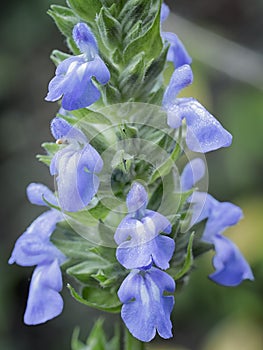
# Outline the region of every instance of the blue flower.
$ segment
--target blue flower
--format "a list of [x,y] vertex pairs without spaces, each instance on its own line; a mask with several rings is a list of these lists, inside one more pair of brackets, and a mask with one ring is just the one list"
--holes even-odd
[[101,96],[100,92],[92,80],[95,77],[98,82],[103,85],[109,81],[110,77],[110,72],[98,54],[98,48],[96,40],[93,34],[89,28],[85,23],[78,23],[73,30],[73,38],[75,42],[82,54],[68,58],[60,63],[56,70],[56,76],[49,82],[49,91],[46,97],[46,101],[55,101],[59,99],[63,96],[62,101],[62,107],[66,110],[73,110],[86,107],[97,101]]
[[[202,241],[213,244],[215,249],[215,256],[213,259],[213,264],[216,271],[209,276],[214,282],[227,286],[235,286],[239,284],[245,279],[253,280],[254,278],[250,267],[235,244],[230,240],[221,234],[229,227],[237,224],[243,216],[242,210],[237,206],[229,202],[220,202],[207,193],[195,191],[188,200],[191,204],[192,214],[191,225],[195,224],[207,219],[202,237]],[[187,164],[182,173],[181,178],[181,182],[183,191],[189,190],[203,177],[205,170],[203,161],[197,158]]]
[[[63,253],[54,246],[50,241],[50,237],[55,229],[57,223],[64,220],[63,214],[55,209],[51,209],[39,216],[18,239],[9,260],[9,264],[16,263],[22,266],[32,266],[37,265],[33,274],[30,286],[28,300],[24,318],[24,322],[29,325],[33,325],[43,323],[55,317],[61,313],[63,308],[63,301],[59,293],[62,288],[62,279],[61,272],[59,267],[66,259]],[[48,206],[44,199],[54,205],[58,202],[52,192],[45,186],[41,184],[31,183],[27,189],[27,195],[32,204]]]
[[164,3],[162,3],[161,9],[160,20],[162,24],[168,17],[170,13],[170,9],[169,9],[168,5],[167,5]]
[[[169,32],[163,32],[162,30],[161,34],[162,38],[169,43],[170,46],[168,50],[167,57],[167,61],[169,61],[173,63],[175,68],[178,68],[185,64],[191,64],[192,60],[185,48],[183,44],[176,34]],[[161,9],[161,23],[162,23],[166,20],[169,15],[170,11],[168,6],[167,5],[163,3]]]
[[115,233],[114,238],[117,244],[119,245],[116,252],[117,259],[122,265],[128,269],[147,267],[153,263],[162,269],[167,269],[169,266],[169,261],[173,254],[175,246],[174,240],[159,233],[163,232],[169,234],[171,231],[171,224],[164,216],[157,212],[146,209],[148,201],[147,194],[144,187],[135,181],[127,197],[127,205],[129,213],[120,223]]
[[175,129],[180,127],[184,119],[187,126],[186,135],[186,143],[190,150],[198,152],[204,153],[224,147],[228,147],[232,141],[232,137],[230,133],[224,129],[220,123],[196,100],[192,98],[176,98],[177,94],[185,87],[192,83],[193,77],[191,69],[189,65],[184,65],[174,71],[169,84],[164,94],[163,101],[163,105],[167,112],[168,121],[167,122],[170,127]]
[[56,181],[57,181],[59,204],[63,210],[74,212],[86,207],[98,190],[99,184],[98,176],[94,173],[98,173],[102,170],[103,162],[99,154],[89,143],[85,135],[78,129],[72,126],[63,119],[57,117],[53,119],[51,126],[51,131],[58,144],[61,144],[62,149],[57,152],[53,158],[50,165],[50,171],[51,175],[57,175]]
[[216,234],[213,238],[213,243],[215,247],[215,251],[216,253],[213,259],[213,264],[216,271],[209,276],[210,279],[219,284],[226,286],[236,286],[240,284],[244,279],[254,280],[253,274],[249,265],[235,244],[230,240],[222,235]]
[[173,308],[174,302],[173,296],[168,295],[164,295],[164,292],[173,293],[175,289],[175,282],[168,274],[156,268],[152,267],[147,270],[132,270],[123,282],[118,291],[118,296],[123,304],[121,312],[121,316],[127,327],[132,335],[142,341],[147,342],[151,341],[155,336],[157,330],[161,337],[166,339],[172,337],[172,325],[170,319],[170,314]]

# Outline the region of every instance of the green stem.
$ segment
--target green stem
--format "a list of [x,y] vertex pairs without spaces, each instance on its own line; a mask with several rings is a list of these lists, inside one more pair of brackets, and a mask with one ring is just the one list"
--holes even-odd
[[125,328],[125,335],[124,339],[125,345],[124,350],[146,350],[146,348],[145,343],[140,341],[132,336],[126,327]]

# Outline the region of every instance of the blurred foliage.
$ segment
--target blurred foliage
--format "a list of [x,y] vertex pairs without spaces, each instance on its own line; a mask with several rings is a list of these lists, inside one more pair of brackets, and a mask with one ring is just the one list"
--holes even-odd
[[[8,266],[7,261],[15,240],[39,212],[39,208],[32,207],[25,199],[25,187],[29,182],[37,181],[52,185],[47,169],[35,160],[35,154],[42,152],[40,144],[51,139],[49,131],[49,122],[57,110],[56,106],[44,102],[47,84],[54,71],[54,66],[49,60],[49,53],[55,48],[66,50],[62,36],[56,31],[55,26],[45,12],[54,1],[48,0],[13,1],[4,3],[0,14],[2,35],[0,61],[0,95],[1,117],[0,121],[1,173],[1,193],[4,200],[0,210],[2,221],[2,242],[0,247],[1,265],[0,304],[0,349],[13,350],[50,349],[68,349],[73,328],[78,325],[88,333],[99,314],[74,302],[64,289],[65,309],[61,317],[41,326],[35,327],[24,326],[22,318],[28,291],[28,280],[32,269]],[[176,297],[176,303],[173,315],[174,321],[174,338],[169,341],[161,341],[149,345],[148,349],[171,350],[258,350],[262,349],[263,303],[263,224],[262,220],[263,204],[262,192],[263,152],[262,146],[263,108],[262,92],[235,81],[194,61],[193,68],[195,79],[194,84],[183,92],[184,97],[193,95],[215,115],[234,136],[233,146],[208,155],[210,182],[210,192],[220,200],[231,200],[243,208],[245,217],[236,228],[229,230],[229,234],[252,264],[256,279],[254,283],[246,282],[238,288],[219,287],[208,280],[207,275],[212,272],[211,256],[200,259],[188,285]],[[223,35],[257,50],[263,50],[262,12],[263,2],[259,0],[249,2],[236,0],[219,0],[215,3],[208,0],[191,1],[187,0],[168,0],[169,5],[178,13]],[[119,317],[101,313],[105,319],[104,327],[110,338],[114,333],[113,325]],[[64,5],[64,0],[55,0],[56,5]]]

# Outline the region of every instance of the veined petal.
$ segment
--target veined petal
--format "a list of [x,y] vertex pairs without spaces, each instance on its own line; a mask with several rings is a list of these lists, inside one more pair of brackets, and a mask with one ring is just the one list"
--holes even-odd
[[97,54],[94,59],[90,61],[84,61],[75,66],[72,70],[67,76],[67,80],[65,80],[64,92],[64,96],[62,100],[62,107],[67,110],[72,110],[86,107],[97,101],[100,97],[100,92],[97,88],[92,81],[92,77],[96,78],[100,84],[105,84],[109,81],[110,77],[110,73],[108,69],[105,64]]
[[196,158],[187,163],[187,164],[183,170],[182,174],[181,175],[181,185],[182,191],[187,191],[194,187],[194,185],[204,177],[205,173],[205,165],[203,160],[199,158]]
[[62,278],[60,268],[58,262],[55,260],[52,264],[46,265],[41,265],[36,268],[33,274],[32,279],[30,285],[29,293],[27,305],[24,317],[24,322],[29,325],[34,325],[38,324],[43,323],[57,316],[62,312],[63,306],[63,302],[62,298],[59,293],[62,288]]
[[72,71],[74,71],[76,67],[77,66],[78,66],[84,62],[84,58],[80,55],[81,56],[73,56],[66,59],[59,64],[57,68],[55,73],[55,77],[51,80],[48,86],[48,93],[45,99],[47,101],[51,101],[53,102],[61,98],[64,93],[65,89],[67,89],[67,85],[70,87],[69,79],[68,79],[71,75]]
[[79,23],[74,26],[73,31],[73,38],[76,44],[82,53],[93,54],[93,55],[98,53],[98,48],[96,40],[92,32],[86,23]]
[[65,120],[64,119],[59,117],[55,117],[51,122],[50,129],[51,127],[51,132],[52,134],[56,140],[61,139],[71,140],[75,140],[79,142],[84,144],[88,142],[87,138],[83,132],[77,128],[76,128],[71,125]]
[[47,204],[43,199],[43,198],[53,205],[57,205],[57,200],[55,196],[51,190],[46,186],[42,184],[38,183],[32,183],[30,184],[29,184],[26,191],[27,191],[27,196],[29,200],[32,204],[35,204],[41,206],[47,206]]
[[61,263],[65,261],[65,257],[63,253],[54,246],[49,240],[49,238],[55,229],[57,222],[63,220],[63,217],[61,213],[55,210],[50,210],[40,215],[27,229],[17,240],[11,256],[9,260],[9,264],[16,263],[22,266],[31,266],[39,264],[48,263],[56,259]]
[[147,221],[148,223],[150,218],[151,219],[154,225],[155,229],[155,235],[160,233],[163,232],[167,234],[170,234],[172,229],[171,223],[170,222],[166,217],[159,213],[155,211],[149,210],[147,209],[145,212],[145,216],[142,220],[142,221],[145,225]]
[[[186,64],[176,69],[175,70],[171,78],[168,86],[165,91],[162,104],[163,104],[164,108],[168,109],[174,106],[175,101],[176,97],[181,90],[191,84],[193,80],[193,76],[191,68],[189,65]],[[170,124],[174,121],[168,119],[168,123],[170,127],[175,127]],[[182,118],[179,119],[182,120]]]
[[160,336],[166,339],[172,337],[171,329],[173,328],[170,319],[170,314],[172,310],[174,302],[174,298],[171,296],[164,296],[163,291],[173,292],[175,288],[175,284],[172,278],[164,272],[154,268],[150,269],[142,272],[137,270],[131,272],[122,284],[118,292],[118,295],[120,299],[124,304],[122,308],[121,315],[127,327],[133,336],[142,341],[148,342],[154,338],[157,329]]
[[127,269],[143,268],[147,267],[152,264],[153,260],[152,259],[152,255],[153,245],[152,241],[145,243],[137,243],[137,245],[134,244],[136,243],[130,241],[126,241],[126,242],[121,243],[118,247],[116,251],[116,256],[119,263]]
[[78,167],[78,171],[82,170],[86,170],[87,172],[91,172],[98,173],[102,171],[103,165],[103,161],[100,155],[96,150],[96,149],[89,144],[88,144],[82,149]]
[[63,154],[57,160],[57,166],[58,174],[57,179],[58,191],[59,203],[62,209],[68,211],[77,211],[87,206],[90,201],[98,190],[99,180],[97,176],[93,173],[88,172],[88,168],[89,164],[84,167],[81,161],[82,150],[76,151],[69,150]]
[[236,225],[243,216],[242,209],[237,206],[229,202],[220,202],[216,201],[211,207],[205,229],[203,233],[202,240],[208,242],[212,242],[214,236],[223,232],[227,228],[231,226]]
[[144,268],[150,265],[154,262],[156,266],[162,268],[160,269],[165,269],[169,268],[169,262],[172,257],[174,251],[175,245],[174,240],[168,237],[159,235],[153,239],[149,241],[144,242],[140,242],[132,240],[124,242],[120,244],[116,251],[116,256],[121,265],[128,269]]
[[209,276],[213,281],[219,284],[226,286],[236,286],[240,284],[244,279],[254,280],[253,274],[249,265],[235,244],[225,237],[221,235],[216,235],[213,237],[213,241],[215,248],[216,254],[213,259],[213,264],[216,270],[214,273]]
[[[62,101],[62,107],[66,110],[74,110],[87,107],[97,101],[101,97],[100,92],[94,85],[91,80],[91,76],[86,74],[86,69],[83,70],[81,80],[76,70],[70,74],[69,84],[65,85],[64,94]],[[87,68],[87,63],[83,63],[83,68]]]
[[169,32],[162,32],[161,35],[163,39],[167,41],[170,45],[167,56],[167,61],[169,61],[173,63],[175,68],[178,68],[184,65],[189,65],[192,63],[192,59],[185,48],[183,44],[176,34]]
[[89,62],[88,68],[91,75],[92,77],[93,75],[100,84],[104,85],[109,81],[110,77],[110,73],[106,65],[102,59],[97,55],[94,60]]
[[62,97],[62,107],[66,110],[73,110],[86,107],[97,101],[100,97],[100,92],[96,86],[92,83],[92,77],[94,77],[102,84],[106,84],[110,78],[109,70],[101,59],[97,54],[92,54],[92,57],[88,57],[86,53],[81,55],[70,57],[60,63],[56,71],[56,75],[50,82],[48,87],[49,91],[46,100],[49,101],[55,101]]
[[187,145],[192,151],[205,153],[211,151],[218,149],[222,147],[229,147],[232,141],[232,137],[230,133],[224,129],[220,123],[202,106],[199,102],[192,98],[183,98],[181,99],[177,99],[176,106],[175,104],[172,113],[168,113],[168,125],[172,126],[173,116],[177,119],[180,115],[181,120],[185,118],[187,126],[187,130],[186,141]]
[[115,241],[118,245],[127,240],[128,238],[133,236],[134,232],[136,229],[138,222],[138,220],[130,217],[128,214],[120,223],[116,230],[115,234],[114,235],[114,239]]
[[215,205],[219,202],[215,199],[209,194],[205,192],[199,192],[197,191],[192,194],[188,200],[188,202],[192,204],[191,207],[192,212],[191,225],[197,224],[210,216],[213,209]]
[[129,213],[134,213],[138,211],[143,212],[145,209],[148,203],[148,195],[143,185],[142,185],[138,182],[134,182],[127,196],[126,202]]

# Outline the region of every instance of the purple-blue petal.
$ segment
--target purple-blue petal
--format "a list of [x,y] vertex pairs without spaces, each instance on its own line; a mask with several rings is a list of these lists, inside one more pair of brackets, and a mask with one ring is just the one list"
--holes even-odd
[[170,13],[170,11],[168,5],[167,5],[164,3],[162,3],[161,10],[160,20],[162,24],[166,19],[167,19]]
[[192,63],[192,59],[185,48],[183,44],[176,34],[169,32],[162,32],[162,38],[166,40],[170,45],[167,56],[167,61],[168,61],[172,62],[175,68],[178,68],[184,65],[189,65]]
[[66,110],[73,110],[86,107],[97,101],[100,97],[100,92],[91,80],[94,76],[100,84],[106,84],[110,78],[110,73],[107,67],[98,55],[95,55],[91,60],[87,60],[86,56],[83,53],[82,55],[71,57],[61,62],[56,71],[56,75],[49,84],[49,91],[46,100],[49,101],[55,101],[62,97],[62,107]]
[[115,241],[118,245],[125,241],[130,237],[132,237],[136,229],[138,222],[138,220],[130,217],[128,214],[120,223],[118,226],[114,235],[114,239]]
[[191,225],[197,224],[210,216],[213,209],[218,203],[219,202],[215,199],[209,194],[205,192],[200,192],[196,191],[189,197],[188,202],[192,204],[190,209],[192,212]]
[[145,216],[142,220],[142,221],[145,225],[151,218],[151,220],[154,225],[156,234],[163,232],[170,235],[172,228],[170,221],[163,215],[155,211],[149,210],[147,209],[145,212]]
[[100,173],[102,171],[103,165],[103,161],[100,155],[96,150],[96,149],[89,144],[88,144],[82,149],[81,154],[81,156],[78,165],[78,171],[86,170],[88,172]]
[[51,190],[46,186],[42,184],[38,183],[33,183],[29,184],[26,191],[27,191],[27,196],[30,202],[33,204],[41,206],[47,206],[47,204],[43,199],[43,198],[53,205],[57,205],[57,200],[55,196]]
[[81,22],[81,23],[76,24],[73,29],[73,38],[76,44],[82,53],[90,53],[97,54],[98,52],[98,48],[96,40],[92,32],[88,26],[87,24]]
[[106,65],[102,59],[98,56],[96,56],[94,60],[89,62],[88,68],[89,72],[90,75],[95,77],[98,82],[103,85],[104,85],[109,81],[110,77],[110,73]]
[[214,273],[209,276],[213,281],[219,284],[226,286],[236,286],[240,284],[244,279],[254,280],[253,274],[249,265],[239,250],[234,243],[227,238],[221,235],[217,235],[213,237],[213,241],[215,248],[216,254],[213,259],[213,264],[216,270]]
[[80,142],[81,143],[85,143],[88,141],[86,137],[82,131],[77,128],[74,127],[65,120],[64,119],[59,117],[55,117],[51,122],[50,129],[51,127],[51,132],[54,137],[56,140],[61,139],[67,139],[69,140],[74,139]]
[[[86,163],[82,160],[83,150],[76,151],[68,146],[68,150],[64,149],[59,158],[57,157],[56,167],[58,175],[57,178],[58,194],[59,204],[63,210],[70,211],[77,211],[86,207],[97,191],[99,186],[99,180],[96,174],[89,172],[89,163]],[[94,167],[94,164],[90,165]]]
[[134,182],[127,196],[126,202],[129,213],[134,213],[137,211],[144,211],[148,203],[148,195],[143,185],[142,185],[138,182]]
[[169,262],[172,257],[174,251],[175,245],[174,240],[168,237],[159,235],[153,239],[149,241],[141,243],[142,242],[136,242],[133,240],[127,241],[120,244],[116,251],[116,256],[118,261],[127,269],[144,268],[148,266],[154,262],[156,266],[160,267],[161,269],[165,269],[169,268]]
[[152,241],[135,245],[133,241],[131,244],[129,240],[125,242],[121,243],[118,247],[116,251],[116,256],[119,263],[127,269],[143,268],[148,266],[153,262],[152,257],[153,245]]
[[161,337],[166,339],[172,337],[170,315],[174,304],[174,298],[171,296],[163,295],[164,291],[173,292],[175,288],[175,284],[172,278],[164,272],[152,267],[151,269],[141,272],[137,270],[132,271],[123,282],[118,292],[119,299],[124,303],[121,313],[122,319],[133,336],[142,341],[149,342],[155,337],[157,330]]
[[51,132],[53,136],[56,140],[61,139],[67,135],[70,131],[72,128],[72,126],[65,120],[61,118],[57,117],[53,118],[50,125]]
[[65,87],[65,83],[71,84],[70,83],[69,79],[71,75],[70,73],[75,70],[77,66],[81,65],[84,61],[84,58],[81,56],[73,56],[66,59],[60,63],[56,69],[55,73],[55,77],[49,82],[48,89],[48,93],[45,99],[45,100],[53,102],[61,98],[64,93]]
[[210,211],[203,235],[201,239],[207,242],[212,242],[214,236],[223,232],[227,228],[231,226],[236,225],[243,216],[241,208],[229,202],[220,202],[217,201],[211,206]]
[[[176,96],[178,95],[180,91],[192,83],[193,79],[193,74],[190,66],[186,64],[176,69],[175,70],[171,78],[168,86],[165,91],[162,104],[163,104],[164,108],[168,109],[169,111],[169,108],[173,107],[176,100]],[[170,124],[173,123],[173,117],[172,120],[168,120],[169,127],[170,126],[176,128]],[[181,122],[181,118],[180,118],[180,124]],[[177,127],[181,125],[176,126]]]
[[91,77],[83,78],[80,82],[77,74],[72,74],[71,77],[70,83],[73,86],[65,85],[64,94],[62,101],[62,107],[69,111],[87,107],[95,102],[99,99],[101,95],[99,90],[95,86],[91,80]]
[[63,308],[63,300],[59,293],[62,288],[62,278],[60,268],[58,262],[56,260],[50,264],[37,266],[34,271],[30,285],[29,293],[28,298],[26,310],[24,316],[24,322],[29,325],[34,325],[43,323],[57,316],[62,312]]
[[232,139],[231,134],[223,128],[221,124],[209,113],[199,102],[192,98],[178,98],[175,103],[168,111],[168,125],[173,127],[173,118],[177,123],[178,117],[182,120],[185,118],[187,126],[186,143],[190,150],[197,152],[205,153],[211,151],[224,147],[230,146]]
[[181,185],[182,191],[187,191],[191,189],[194,185],[204,177],[205,173],[205,165],[203,160],[199,158],[196,158],[187,163],[187,164],[183,170],[180,180],[181,180]]
[[61,213],[55,210],[50,210],[40,215],[27,229],[18,239],[16,242],[10,258],[8,262],[11,264],[16,263],[22,266],[31,266],[39,264],[48,263],[56,259],[61,263],[65,261],[65,256],[48,240],[55,229],[57,222],[62,221],[63,217]]

